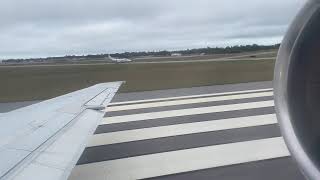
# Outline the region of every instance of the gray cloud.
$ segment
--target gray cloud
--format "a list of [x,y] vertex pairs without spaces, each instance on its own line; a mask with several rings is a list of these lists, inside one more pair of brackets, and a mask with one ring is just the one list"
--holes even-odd
[[220,46],[257,43],[264,44],[279,43],[289,23],[306,0],[271,0],[267,1],[259,0],[226,0],[222,1],[214,0],[114,0],[28,0],[24,1],[18,0],[1,0],[0,5],[0,58],[7,58],[51,56],[71,54],[89,54],[127,51],[173,49],[192,48],[208,46]]

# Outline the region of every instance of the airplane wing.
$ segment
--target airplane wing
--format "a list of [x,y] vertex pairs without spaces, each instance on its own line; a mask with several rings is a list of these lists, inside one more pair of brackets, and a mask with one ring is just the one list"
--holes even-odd
[[25,180],[30,179],[34,180],[67,179],[72,169],[75,165],[85,147],[87,140],[93,133],[104,114],[103,110],[108,104],[116,93],[122,82],[112,82],[110,83],[103,83],[48,100],[10,112],[0,114],[0,180],[6,179]]

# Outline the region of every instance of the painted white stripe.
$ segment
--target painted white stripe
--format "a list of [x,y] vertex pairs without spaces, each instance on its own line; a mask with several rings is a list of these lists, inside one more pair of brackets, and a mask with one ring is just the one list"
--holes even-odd
[[275,114],[270,114],[268,115],[263,115],[233,118],[217,120],[201,122],[173,125],[157,127],[139,129],[123,131],[100,134],[93,135],[89,142],[88,146],[95,146],[112,144],[119,143],[150,139],[165,137],[198,133],[209,132],[229,129],[249,127],[265,125],[272,124],[276,124],[277,120]]
[[226,111],[239,110],[257,108],[266,107],[270,107],[274,106],[274,102],[275,101],[272,100],[268,101],[263,101],[246,103],[234,104],[215,106],[207,107],[195,108],[183,109],[166,111],[156,112],[146,113],[127,115],[119,116],[107,117],[103,119],[102,124],[109,124],[125,122],[129,122],[143,120],[162,118],[173,117],[202,114],[209,113],[222,112]]
[[258,93],[241,94],[235,95],[220,96],[214,97],[199,98],[193,99],[187,99],[171,101],[157,102],[138,104],[132,104],[128,105],[118,106],[107,107],[106,111],[119,111],[123,110],[140,109],[145,108],[160,107],[167,106],[180,105],[196,103],[201,103],[219,101],[230,100],[234,100],[247,98],[251,98],[269,96],[273,96],[273,92],[260,92]]
[[132,101],[114,102],[109,104],[109,106],[112,105],[121,105],[129,103],[143,103],[155,101],[172,100],[184,99],[189,98],[197,98],[209,96],[225,95],[229,95],[237,93],[252,93],[256,92],[269,91],[274,89],[272,88],[268,88],[264,89],[252,90],[236,91],[226,92],[221,93],[203,94],[198,95],[180,96],[176,97],[158,98],[152,99],[136,100]]
[[211,146],[175,151],[153,154],[127,158],[81,165],[75,167],[69,178],[71,180],[85,180],[89,179],[93,180],[104,179],[119,179],[123,180],[130,179],[139,179],[172,174],[210,168],[237,164],[249,162],[276,158],[281,157],[289,156],[289,153],[283,140],[280,136],[276,138],[272,138],[249,141]]

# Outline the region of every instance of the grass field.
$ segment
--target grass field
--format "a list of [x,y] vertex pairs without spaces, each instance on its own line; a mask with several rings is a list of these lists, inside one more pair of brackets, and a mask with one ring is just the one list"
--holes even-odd
[[0,81],[1,85],[0,92],[0,102],[35,100],[47,99],[53,97],[96,84],[96,83],[112,81],[126,81],[119,92],[126,92],[188,87],[235,83],[272,80],[273,74],[274,60],[262,60],[256,61],[244,60],[242,61],[228,61],[208,62],[186,63],[156,64],[114,64],[81,66],[63,66],[41,67],[4,67],[0,68]]
[[277,53],[277,50],[270,50],[268,51],[258,51],[250,52],[236,53],[218,54],[204,55],[184,56],[179,56],[173,57],[169,56],[163,57],[146,57],[133,59],[134,61],[139,62],[161,61],[168,61],[187,60],[194,60],[194,61],[198,60],[217,59],[217,58],[244,59],[253,58],[249,56],[255,55],[253,56],[257,58],[261,58],[268,57],[266,58],[272,57],[276,57]]

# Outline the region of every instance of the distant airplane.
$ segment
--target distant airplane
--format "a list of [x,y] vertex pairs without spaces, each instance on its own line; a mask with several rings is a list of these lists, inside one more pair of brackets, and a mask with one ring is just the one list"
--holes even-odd
[[130,62],[133,61],[127,58],[114,58],[110,56],[110,55],[109,53],[108,58],[117,63],[128,62]]

